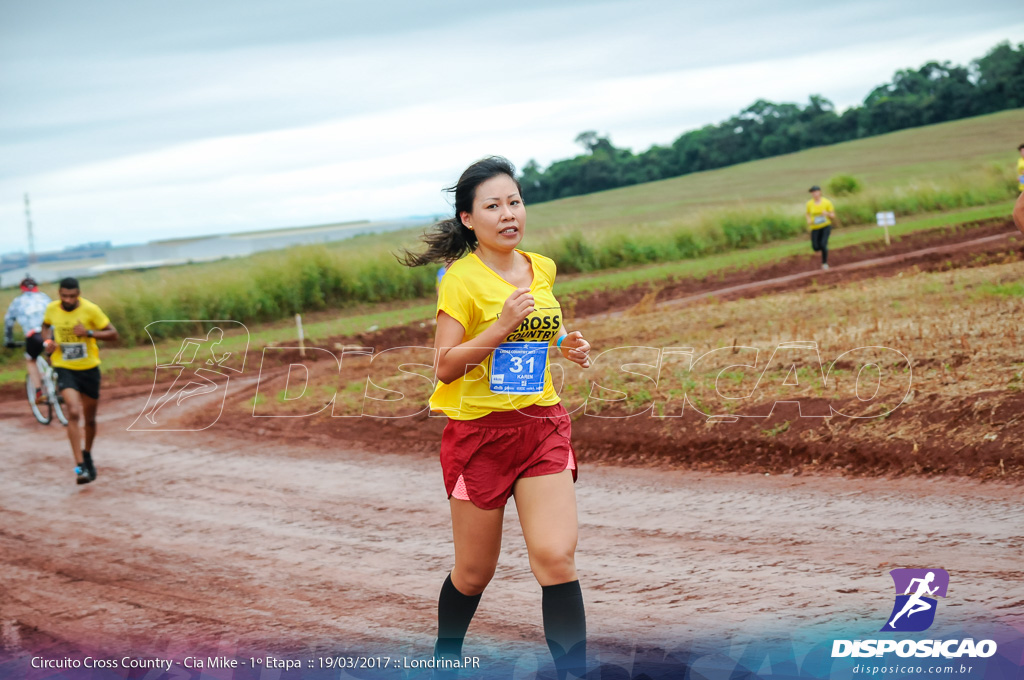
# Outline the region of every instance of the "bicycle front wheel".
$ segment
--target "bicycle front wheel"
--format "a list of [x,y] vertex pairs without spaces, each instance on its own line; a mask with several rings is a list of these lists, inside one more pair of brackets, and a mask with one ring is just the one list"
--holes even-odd
[[36,404],[36,391],[30,375],[26,375],[26,393],[29,404],[33,414],[37,421],[42,424],[47,425],[52,421],[52,407],[50,403],[40,404]]
[[61,425],[68,426],[68,419],[63,408],[63,400],[54,383],[54,379],[52,374],[47,378],[53,386],[50,402],[52,411],[56,416]]

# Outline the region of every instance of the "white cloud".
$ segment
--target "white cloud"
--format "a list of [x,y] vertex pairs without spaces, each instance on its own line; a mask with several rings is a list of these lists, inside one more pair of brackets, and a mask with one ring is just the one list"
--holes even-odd
[[[7,69],[0,69],[0,88],[15,95],[0,113],[0,131],[7,130],[0,154],[9,162],[0,175],[0,251],[24,248],[22,192],[31,190],[38,238],[46,247],[102,239],[124,242],[198,233],[448,211],[440,189],[454,180],[466,163],[488,153],[502,153],[520,165],[533,157],[543,164],[578,153],[572,139],[583,129],[609,133],[616,144],[642,150],[654,143],[669,143],[682,132],[730,116],[758,98],[803,102],[811,92],[824,94],[841,107],[856,103],[897,68],[915,67],[932,58],[964,63],[1003,39],[1024,34],[1024,23],[1007,27],[990,0],[971,7],[935,0],[924,15],[915,6],[896,14],[890,2],[820,7],[815,17],[828,31],[821,40],[801,8],[747,3],[734,13],[656,2],[541,7],[526,14],[461,15],[459,20],[417,29],[415,22],[400,22],[396,31],[349,32],[336,41],[307,23],[278,16],[288,40],[272,41],[273,27],[252,25],[245,39],[216,50],[202,40],[217,40],[214,28],[190,42],[186,30],[168,43],[190,43],[178,50],[136,42],[120,58],[114,45],[76,57],[56,51],[21,59],[12,51],[0,51]],[[317,33],[306,41],[300,29]]]

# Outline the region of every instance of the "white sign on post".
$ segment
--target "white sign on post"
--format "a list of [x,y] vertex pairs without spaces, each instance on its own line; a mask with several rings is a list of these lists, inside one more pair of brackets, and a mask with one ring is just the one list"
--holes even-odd
[[895,225],[895,219],[894,212],[890,211],[885,212],[876,212],[876,218],[878,226],[883,227],[885,236],[885,241],[887,246],[891,245],[891,242],[888,227]]

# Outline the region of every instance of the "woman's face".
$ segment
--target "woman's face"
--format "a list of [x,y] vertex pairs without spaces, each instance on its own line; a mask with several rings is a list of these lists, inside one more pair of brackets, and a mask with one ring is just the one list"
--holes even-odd
[[463,212],[460,217],[465,225],[473,230],[481,246],[487,249],[508,252],[512,251],[521,241],[524,235],[526,214],[525,207],[515,181],[507,175],[501,174],[486,180],[477,187],[471,213]]
[[822,194],[821,190],[816,190],[811,192],[811,194],[812,198],[816,201],[821,199]]

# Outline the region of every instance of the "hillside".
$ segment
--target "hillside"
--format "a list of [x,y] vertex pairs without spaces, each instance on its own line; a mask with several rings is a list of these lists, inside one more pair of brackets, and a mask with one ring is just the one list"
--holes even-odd
[[789,204],[798,208],[806,200],[807,188],[814,183],[822,184],[838,173],[852,174],[863,181],[867,189],[890,188],[935,179],[945,179],[981,174],[994,165],[1011,173],[1017,153],[1016,147],[1024,141],[1024,108],[892,133],[678,177],[530,206],[530,226],[533,230],[593,228],[612,228],[633,222],[652,223],[677,220],[684,213],[733,206],[740,202],[767,205]]

